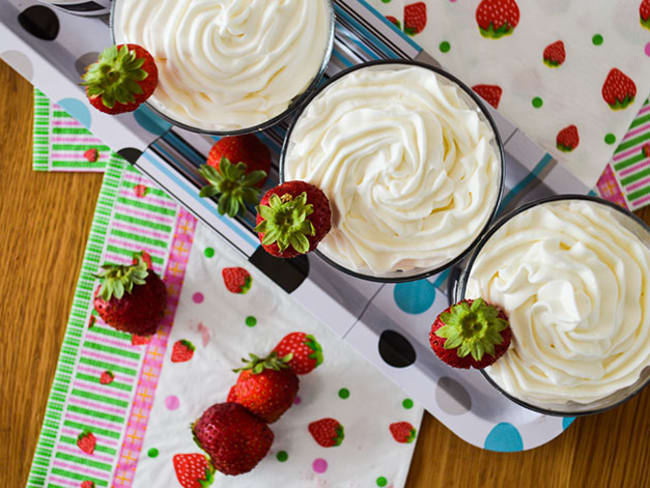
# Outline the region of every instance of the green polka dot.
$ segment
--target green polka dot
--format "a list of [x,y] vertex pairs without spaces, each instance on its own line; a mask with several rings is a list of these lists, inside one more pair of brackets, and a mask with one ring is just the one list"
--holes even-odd
[[210,247],[207,247],[204,251],[204,255],[208,258],[210,258],[214,256],[215,255],[215,251],[214,248]]
[[392,1],[390,0],[381,0],[383,4],[384,3],[389,3]]
[[247,316],[245,320],[245,324],[249,327],[254,327],[257,323],[257,319],[253,316]]
[[350,391],[346,388],[341,388],[338,392],[338,396],[342,399],[347,399],[350,395]]
[[148,453],[147,453],[150,458],[156,458],[159,454],[159,450],[156,448],[152,448],[148,450]]
[[288,453],[285,451],[279,451],[276,456],[276,457],[278,461],[283,462],[287,461],[288,457]]
[[543,102],[542,98],[538,97],[534,97],[532,100],[532,103],[533,107],[538,108],[542,107],[543,103]]
[[610,133],[606,134],[604,139],[606,143],[610,145],[615,143],[616,142],[616,138],[614,134]]
[[602,44],[603,42],[603,36],[599,34],[595,34],[592,38],[592,43],[597,46]]
[[449,51],[450,51],[451,47],[449,42],[448,41],[444,41],[439,44],[439,48],[441,52],[445,53]]
[[413,407],[413,403],[412,399],[408,398],[407,398],[403,400],[402,404],[403,408],[407,409],[411,409]]
[[376,479],[376,485],[380,487],[383,487],[387,485],[387,479],[383,476],[381,476]]

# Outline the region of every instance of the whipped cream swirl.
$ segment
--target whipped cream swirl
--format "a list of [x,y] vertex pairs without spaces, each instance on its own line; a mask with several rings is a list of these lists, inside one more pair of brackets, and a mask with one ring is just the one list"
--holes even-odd
[[494,133],[462,96],[459,88],[426,68],[400,65],[378,65],[353,71],[330,85],[308,105],[293,129],[285,158],[285,179],[305,180],[321,188],[331,201],[333,213],[333,228],[318,247],[324,254],[347,268],[376,275],[416,268],[431,268],[446,264],[467,249],[488,221],[497,201],[501,172],[500,161],[493,146]]
[[481,250],[471,270],[465,295],[469,298],[483,297],[488,302],[502,306],[508,315],[513,333],[513,343],[506,353],[486,371],[503,389],[518,398],[544,404],[563,404],[569,401],[590,404],[636,382],[644,368],[650,365],[650,249],[619,222],[622,217],[616,211],[598,203],[566,200],[536,206],[514,217],[496,232]]
[[117,0],[113,20],[116,43],[138,43],[152,53],[159,69],[159,85],[149,102],[164,114],[180,122],[204,130],[225,131],[251,127],[261,124],[284,112],[293,99],[305,91],[318,73],[330,43],[331,7],[327,0]]

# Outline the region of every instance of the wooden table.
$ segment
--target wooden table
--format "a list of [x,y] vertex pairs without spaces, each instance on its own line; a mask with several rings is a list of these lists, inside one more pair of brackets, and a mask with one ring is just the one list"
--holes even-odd
[[[0,487],[16,488],[25,486],[48,396],[102,177],[95,174],[34,173],[31,169],[32,145],[32,87],[0,60],[0,257],[0,317],[2,330],[0,345]],[[577,419],[567,432],[549,443],[532,451],[508,454],[492,453],[471,446],[458,438],[427,413],[421,428],[407,486],[411,488],[432,487],[575,487],[623,487],[638,488],[650,486],[650,388],[615,411]],[[642,216],[650,223],[650,207]]]

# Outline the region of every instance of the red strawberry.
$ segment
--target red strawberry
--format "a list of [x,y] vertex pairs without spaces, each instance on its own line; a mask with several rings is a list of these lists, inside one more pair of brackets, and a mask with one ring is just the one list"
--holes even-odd
[[301,181],[289,181],[273,188],[265,194],[257,208],[257,225],[255,229],[265,250],[276,257],[289,258],[312,251],[331,229],[331,213],[329,201],[323,192],[318,188],[308,183]]
[[602,87],[602,94],[603,98],[613,110],[617,110],[625,108],[634,101],[637,89],[634,81],[617,68],[613,68],[609,73]]
[[322,348],[313,335],[309,335],[303,332],[293,332],[284,337],[273,349],[279,357],[283,358],[291,354],[291,359],[286,363],[297,375],[306,374],[310,372],[323,362],[323,355]]
[[114,374],[110,371],[103,371],[100,377],[100,383],[106,385],[112,383],[114,380]]
[[386,19],[391,22],[391,23],[397,27],[397,29],[401,30],[401,24],[399,20],[396,17],[392,16],[388,15],[390,16],[386,16]]
[[77,438],[77,446],[84,452],[93,455],[96,443],[96,438],[92,432],[86,430],[80,434]]
[[650,0],[643,0],[640,5],[639,9],[640,17],[640,22],[643,27],[650,29]]
[[133,266],[138,264],[138,256],[140,256],[145,263],[146,265],[148,270],[152,270],[153,268],[151,255],[146,251],[142,250],[133,257],[132,262]]
[[99,154],[97,149],[93,148],[89,149],[84,152],[84,157],[87,161],[92,162],[97,162],[99,158]]
[[195,346],[191,342],[187,340],[179,340],[174,343],[171,356],[171,361],[175,363],[182,362],[186,362],[192,359],[195,350]]
[[153,56],[142,47],[134,44],[121,45],[108,47],[101,53],[97,62],[88,66],[83,78],[87,96],[91,104],[100,111],[110,114],[116,114],[134,111],[152,95],[158,84],[158,72]]
[[418,2],[404,6],[404,32],[409,35],[417,34],[423,31],[426,26],[427,20],[427,5],[423,2]]
[[416,429],[408,422],[403,422],[399,422],[393,423],[389,425],[389,429],[393,437],[397,442],[402,443],[412,443],[416,436]]
[[81,483],[81,488],[95,488],[95,484],[94,482],[90,480],[86,480]]
[[479,95],[488,103],[497,109],[499,104],[502,93],[502,88],[497,85],[493,85],[479,84],[472,87],[473,90]]
[[476,19],[482,36],[495,39],[512,34],[519,21],[520,14],[518,6],[515,0],[482,0],[478,6],[476,12]]
[[238,294],[245,294],[251,288],[252,278],[249,272],[245,269],[241,267],[231,267],[222,269],[222,275],[225,286],[230,292]]
[[210,457],[212,465],[219,471],[227,475],[239,475],[250,471],[266,456],[273,442],[274,435],[270,428],[261,420],[241,406],[235,403],[223,403],[210,406],[192,426],[195,441]]
[[642,151],[643,155],[647,158],[650,158],[650,143],[647,143],[642,146]]
[[140,336],[132,333],[131,338],[131,344],[135,346],[135,345],[139,345],[148,344],[150,341],[150,337],[144,336]]
[[139,198],[141,198],[145,197],[149,190],[147,186],[140,184],[139,184],[134,187],[134,191],[135,195]]
[[308,429],[315,441],[322,447],[335,447],[340,445],[344,439],[344,428],[336,419],[330,418],[325,418],[312,422],[308,425]]
[[242,359],[245,364],[243,368],[233,370],[236,372],[240,372],[236,384],[230,388],[227,400],[241,405],[266,422],[273,423],[293,404],[299,388],[299,380],[295,373],[289,368],[287,364],[291,357],[278,358],[276,353],[272,352],[267,358],[260,358],[250,353],[250,360]]
[[565,47],[563,41],[559,40],[545,47],[543,54],[543,62],[548,66],[553,68],[558,67],[564,63],[566,56]]
[[155,332],[164,315],[167,301],[167,293],[165,285],[156,273],[148,269],[142,255],[136,255],[137,264],[131,265],[103,265],[100,273],[96,276],[102,280],[101,285],[95,290],[94,306],[101,318],[109,325],[117,329],[139,335],[150,335]]
[[556,147],[561,151],[566,152],[570,152],[574,150],[579,144],[580,140],[579,136],[578,129],[575,125],[571,125],[561,130],[557,135],[556,140]]
[[194,453],[190,454],[177,454],[173,456],[173,465],[178,481],[183,488],[204,488],[210,485],[214,480],[214,469],[210,462],[204,454]]
[[200,197],[211,197],[219,194],[218,207],[218,212],[234,217],[248,204],[254,205],[258,202],[260,189],[267,179],[271,169],[271,153],[268,147],[252,134],[239,136],[225,137],[216,142],[212,148],[206,164],[201,167],[199,171],[209,183],[200,190]]
[[440,359],[452,367],[468,369],[472,367],[479,369],[485,368],[496,361],[506,351],[510,344],[512,335],[505,313],[498,308],[487,304],[483,299],[464,300],[447,308],[444,312],[438,315],[432,326],[429,338],[432,349]]

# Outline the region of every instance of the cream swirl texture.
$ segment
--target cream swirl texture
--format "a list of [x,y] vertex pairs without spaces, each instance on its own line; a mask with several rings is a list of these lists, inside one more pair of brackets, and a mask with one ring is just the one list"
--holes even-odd
[[286,110],[294,98],[304,92],[317,75],[330,44],[331,8],[327,0],[116,0],[113,22],[116,43],[138,43],[152,53],[159,69],[159,85],[149,102],[164,114],[180,122],[203,130],[224,131],[252,127],[268,121]]
[[494,133],[462,96],[458,87],[438,77],[433,71],[416,66],[380,65],[351,72],[324,89],[306,108],[292,131],[285,160],[285,179],[306,180],[321,188],[331,201],[333,213],[333,228],[318,247],[324,254],[347,268],[379,275],[394,271],[436,267],[447,263],[467,249],[488,221],[498,199],[500,176],[500,162],[493,145]]
[[650,365],[650,295],[648,291],[650,275],[650,251],[646,245],[620,222],[617,212],[602,204],[580,201],[561,201],[533,207],[514,217],[496,232],[481,250],[471,270],[465,295],[469,298],[481,297],[491,303],[502,306],[508,315],[513,333],[513,342],[507,353],[485,370],[503,389],[518,398],[544,404],[563,404],[571,400],[581,403],[596,401],[636,382],[644,368]]

